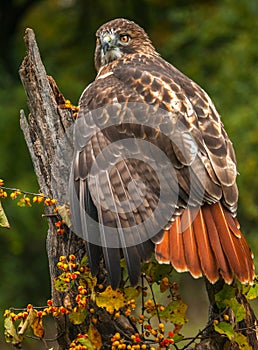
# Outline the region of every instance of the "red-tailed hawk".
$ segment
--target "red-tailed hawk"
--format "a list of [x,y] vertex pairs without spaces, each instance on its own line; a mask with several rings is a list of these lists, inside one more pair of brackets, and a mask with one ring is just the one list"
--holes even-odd
[[80,98],[78,118],[75,127],[75,152],[70,181],[70,193],[73,228],[76,233],[85,239],[92,273],[96,275],[102,255],[113,289],[119,285],[121,275],[120,259],[123,254],[131,284],[135,285],[139,278],[141,261],[148,261],[153,251],[159,263],[170,263],[178,272],[189,271],[195,278],[204,276],[213,284],[221,277],[230,284],[235,276],[241,283],[252,283],[254,276],[252,254],[240,230],[236,217],[238,194],[236,182],[237,171],[234,150],[221,122],[220,117],[208,95],[195,83],[162,58],[155,50],[149,38],[143,29],[132,21],[120,18],[111,21],[101,26],[96,33],[97,39],[95,55],[95,65],[98,73],[94,82],[87,87]]

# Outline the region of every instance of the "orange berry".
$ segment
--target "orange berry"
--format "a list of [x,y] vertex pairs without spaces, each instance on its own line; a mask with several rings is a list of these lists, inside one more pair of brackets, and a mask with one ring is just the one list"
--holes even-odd
[[6,191],[2,191],[1,189],[0,193],[0,197],[3,198],[7,198],[7,192]]
[[76,256],[72,254],[70,255],[69,256],[69,260],[72,261],[76,260]]
[[62,223],[60,220],[56,222],[55,225],[57,227],[61,227]]
[[64,234],[65,232],[65,230],[60,228],[58,228],[57,231],[58,234]]
[[63,270],[67,271],[68,269],[68,264],[64,263],[63,266]]
[[92,320],[91,320],[93,324],[95,324],[99,321],[98,320],[97,318],[92,318]]
[[44,202],[46,206],[50,206],[51,204],[51,199],[50,198],[46,198]]
[[61,306],[59,309],[59,311],[64,314],[65,314],[67,310],[66,309],[65,307]]

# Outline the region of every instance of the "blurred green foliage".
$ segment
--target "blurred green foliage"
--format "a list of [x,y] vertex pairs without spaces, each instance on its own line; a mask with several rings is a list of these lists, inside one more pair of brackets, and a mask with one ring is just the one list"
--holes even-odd
[[[53,76],[64,95],[76,104],[83,89],[95,76],[93,60],[95,41],[94,33],[100,24],[117,17],[126,17],[142,25],[149,34],[158,51],[169,61],[203,87],[210,95],[222,116],[223,121],[236,150],[240,175],[238,179],[240,194],[239,219],[256,255],[258,255],[258,241],[256,232],[258,225],[258,24],[258,0],[125,0],[120,2],[113,0],[108,1],[100,0],[11,0],[1,2],[0,7],[1,44],[0,59],[0,145],[1,152],[0,178],[4,178],[6,185],[20,188],[30,191],[39,191],[28,152],[19,125],[19,109],[24,108],[27,114],[26,97],[17,74],[19,65],[25,54],[24,44],[22,39],[25,27],[30,27],[34,29],[47,72]],[[44,208],[35,206],[27,209],[19,208],[7,198],[3,203],[12,227],[10,231],[0,230],[0,272],[2,280],[2,287],[0,291],[0,304],[6,307],[11,305],[22,306],[29,302],[37,304],[44,302],[49,296],[50,292],[46,253],[45,252],[46,222],[40,216]]]

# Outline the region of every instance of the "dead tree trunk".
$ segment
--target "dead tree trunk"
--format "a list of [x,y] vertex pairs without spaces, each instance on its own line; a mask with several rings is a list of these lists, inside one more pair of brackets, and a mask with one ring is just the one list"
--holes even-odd
[[[21,127],[30,153],[41,192],[49,197],[58,199],[63,205],[68,200],[67,195],[68,189],[69,167],[73,150],[72,134],[73,118],[71,110],[59,108],[66,101],[59,91],[53,79],[47,75],[41,60],[34,34],[31,29],[27,29],[25,35],[27,53],[20,69],[20,76],[26,92],[30,113],[27,119],[21,110]],[[46,206],[46,215],[49,226],[47,238],[47,248],[52,288],[52,295],[55,305],[64,305],[69,299],[69,293],[60,293],[56,291],[53,281],[60,273],[57,268],[57,263],[61,255],[67,256],[76,252],[78,259],[85,254],[85,245],[83,241],[67,228],[64,235],[56,235],[55,222],[59,219]],[[102,337],[102,349],[110,349],[110,338],[115,332],[119,331],[128,337],[136,331],[126,317],[115,320],[103,309],[99,309],[99,320],[97,328]],[[78,326],[73,325],[67,316],[63,315],[56,318],[57,330],[57,339],[60,350],[68,349],[71,342],[77,334],[87,332],[89,325],[89,320]],[[256,319],[249,305],[241,294],[237,296],[246,309],[248,315],[243,323],[236,326],[246,329],[242,332],[247,335],[249,342],[253,349],[258,349],[258,344],[254,328]],[[217,333],[214,339],[213,327],[209,327],[204,337],[205,339],[198,345],[198,349],[224,349],[225,338]],[[212,309],[211,318],[215,318],[219,310],[214,310],[214,296],[217,286],[209,285],[207,289]],[[231,344],[226,349],[236,349],[235,344]]]
[[[20,76],[26,92],[30,113],[27,120],[22,110],[20,124],[30,153],[41,192],[48,197],[57,199],[63,204],[67,201],[69,170],[69,164],[73,152],[72,141],[72,126],[74,121],[71,110],[59,108],[66,101],[59,91],[53,79],[47,75],[41,60],[34,34],[31,29],[27,29],[25,35],[25,41],[27,49],[27,53],[20,69]],[[61,255],[67,256],[75,253],[79,259],[85,255],[85,245],[83,241],[67,228],[64,235],[57,235],[55,225],[58,218],[46,206],[46,215],[49,226],[47,238],[47,248],[52,288],[52,296],[55,305],[61,306],[67,302],[67,295],[57,292],[52,281],[60,274],[57,264]],[[66,315],[56,318],[57,330],[57,339],[60,350],[68,349],[71,342],[79,333],[86,333],[89,326],[87,319],[82,325],[76,326],[71,323]],[[126,319],[119,319],[116,323],[111,320],[111,316],[102,310],[102,312],[98,326],[104,345],[117,330],[121,329],[130,335],[134,330]]]

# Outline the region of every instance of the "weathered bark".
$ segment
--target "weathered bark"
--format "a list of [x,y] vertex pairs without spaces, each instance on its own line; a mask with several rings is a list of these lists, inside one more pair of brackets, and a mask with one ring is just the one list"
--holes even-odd
[[[27,119],[21,110],[21,127],[30,153],[41,192],[52,198],[57,198],[61,205],[68,201],[67,195],[68,189],[69,168],[73,151],[72,133],[73,123],[72,111],[68,109],[63,109],[59,106],[64,104],[65,100],[52,78],[47,76],[46,72],[41,60],[34,34],[31,29],[26,29],[25,40],[27,48],[27,53],[20,69],[20,76],[27,95],[30,113]],[[53,281],[61,273],[57,268],[57,263],[61,255],[67,256],[76,252],[76,256],[80,259],[85,253],[85,245],[83,241],[67,228],[64,235],[56,235],[55,223],[58,219],[47,206],[46,213],[49,226],[47,240],[47,248],[52,286],[52,295],[55,305],[64,305],[69,299],[69,294],[60,293],[54,288]],[[99,321],[96,326],[102,337],[103,349],[110,348],[110,337],[118,330],[130,339],[130,335],[135,332],[127,318],[122,316],[114,321],[110,315],[102,309],[98,309]],[[57,327],[57,339],[60,350],[68,349],[70,343],[78,333],[86,333],[89,325],[88,319],[80,326],[74,326],[66,315],[56,319]],[[249,342],[253,349],[258,349],[258,344],[255,331],[256,319],[249,305],[243,295],[239,294],[237,298],[245,307],[247,314],[246,319],[236,326],[236,329],[247,329],[243,332],[248,338]],[[223,349],[227,339],[214,332],[211,321],[211,326],[207,328],[202,340],[198,346],[198,350],[210,349],[212,350]],[[216,319],[221,310],[216,309],[214,295],[222,287],[221,282],[214,285],[207,284],[207,290],[210,302],[210,310],[209,321]],[[227,344],[227,349],[237,349],[236,344]],[[100,275],[105,274],[105,270],[101,270]]]
[[[27,29],[25,35],[25,41],[27,49],[27,53],[20,69],[20,76],[26,92],[30,113],[27,120],[22,110],[20,120],[21,126],[31,157],[41,192],[48,197],[58,199],[60,204],[64,204],[67,200],[69,171],[72,153],[72,132],[73,118],[71,110],[58,107],[66,102],[52,78],[47,76],[46,72],[41,60],[34,34],[31,29]],[[65,294],[57,292],[53,284],[54,280],[60,273],[57,267],[60,255],[76,254],[79,260],[85,253],[85,244],[80,238],[67,228],[64,235],[57,235],[54,223],[60,219],[53,214],[51,208],[46,207],[46,215],[49,226],[47,238],[47,249],[52,287],[52,296],[55,305],[60,306],[65,304],[69,298],[69,293]],[[57,338],[60,350],[68,349],[70,343],[78,333],[86,333],[89,325],[89,319],[79,326],[72,325],[67,316],[61,316],[56,319],[57,327]],[[131,335],[134,331],[126,318],[121,317],[115,322],[111,320],[111,316],[102,310],[97,327],[102,337],[104,345],[118,329]]]
[[[27,48],[27,54],[20,68],[20,76],[27,94],[28,102],[28,106],[30,110],[30,114],[27,120],[22,110],[21,115],[20,123],[32,160],[41,191],[45,195],[51,198],[60,198],[60,194],[64,196],[67,191],[67,181],[69,168],[63,159],[57,153],[63,149],[72,152],[72,143],[70,129],[73,122],[72,114],[70,110],[58,108],[58,104],[64,102],[64,99],[54,86],[53,80],[48,78],[44,67],[41,61],[33,31],[27,28],[25,36],[25,40]],[[50,208],[46,207],[46,212],[49,226],[47,240],[47,249],[52,287],[52,296],[55,305],[63,305],[64,300],[64,295],[56,291],[53,284],[54,278],[61,274],[58,270],[57,265],[60,255],[67,255],[71,252],[78,251],[79,256],[84,254],[84,243],[68,229],[64,235],[57,235],[54,223],[59,219],[53,215]],[[78,330],[73,330],[73,327],[66,316],[61,316],[57,320],[58,341],[60,345],[60,349],[67,349],[71,340],[75,337]]]

